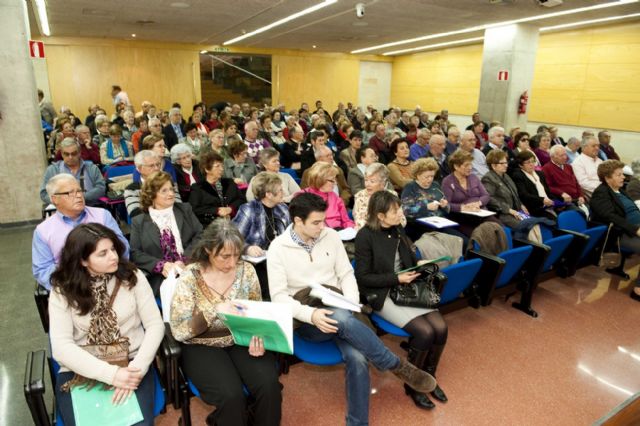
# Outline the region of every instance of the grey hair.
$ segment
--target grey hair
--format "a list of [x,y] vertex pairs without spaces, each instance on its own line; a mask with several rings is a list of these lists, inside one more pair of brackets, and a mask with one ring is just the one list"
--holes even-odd
[[107,116],[102,114],[100,115],[98,115],[95,119],[95,124],[96,128],[102,127],[100,126],[106,122],[109,123],[109,120]]
[[153,124],[157,124],[155,123],[161,124],[161,120],[156,117],[149,119],[148,124],[149,127],[153,126],[151,125]]
[[80,148],[78,143],[75,138],[69,137],[65,137],[60,143],[60,149],[69,147],[74,146],[78,148],[79,149]]
[[75,132],[78,133],[85,130],[90,130],[89,127],[83,124],[81,124],[75,127]]
[[205,228],[201,235],[199,240],[191,256],[191,261],[195,263],[199,263],[204,266],[210,264],[210,255],[217,255],[226,246],[234,247],[238,254],[242,253],[244,246],[244,239],[237,227],[229,219],[218,218]]
[[190,146],[189,146],[184,143],[178,143],[171,148],[170,152],[171,162],[175,164],[179,161],[180,156],[187,153],[192,155],[192,150]]
[[566,152],[566,150],[564,146],[560,145],[555,145],[550,148],[550,155],[553,156],[559,155]]
[[566,144],[568,145],[572,143],[580,143],[580,140],[576,137],[571,137],[567,140]]
[[169,112],[169,116],[172,116],[176,114],[181,114],[181,110],[178,108],[171,108]]
[[599,143],[599,141],[597,137],[591,134],[584,137],[583,138],[581,142],[581,147],[584,148],[589,142],[589,141],[593,140]]
[[365,173],[365,177],[374,175],[378,175],[382,180],[384,185],[386,185],[388,181],[389,177],[389,172],[387,168],[384,164],[375,162],[366,167]]
[[141,150],[135,155],[134,160],[134,161],[136,168],[143,167],[144,163],[147,158],[159,158],[159,156],[154,152],[150,150]]
[[50,199],[57,191],[59,187],[62,183],[72,181],[77,182],[76,178],[72,175],[68,173],[60,173],[50,178],[45,187],[47,193]]
[[260,172],[251,180],[253,194],[257,200],[261,200],[266,197],[267,192],[272,192],[270,193],[275,194],[282,185],[282,181],[278,174],[270,172]]
[[275,157],[279,157],[279,152],[274,148],[268,148],[261,150],[259,156],[259,160],[260,164],[264,165],[273,158]]
[[315,159],[317,160],[324,155],[327,151],[331,152],[331,149],[325,145],[324,145],[317,148],[314,154]]
[[488,136],[490,140],[497,132],[502,131],[504,134],[505,130],[503,127],[497,126],[493,126],[495,127],[490,128],[488,132]]

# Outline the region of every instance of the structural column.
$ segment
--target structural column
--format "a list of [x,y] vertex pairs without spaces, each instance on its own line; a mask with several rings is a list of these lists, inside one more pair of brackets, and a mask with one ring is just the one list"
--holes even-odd
[[39,190],[46,163],[34,71],[30,57],[27,37],[28,31],[27,15],[25,11],[26,4],[25,0],[0,0],[0,82],[0,178],[0,225],[23,222],[41,218],[42,203],[39,197]]
[[526,128],[527,114],[518,114],[520,96],[527,91],[530,98],[538,44],[539,32],[537,27],[525,23],[487,29],[484,36],[483,59],[478,111],[485,122],[500,121],[506,129],[517,127]]

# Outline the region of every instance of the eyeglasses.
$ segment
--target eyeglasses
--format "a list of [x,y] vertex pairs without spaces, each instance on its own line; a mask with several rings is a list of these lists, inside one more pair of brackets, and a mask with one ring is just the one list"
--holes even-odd
[[76,157],[80,154],[79,153],[78,151],[70,152],[66,152],[62,151],[61,155],[64,157]]
[[502,161],[495,164],[503,165],[507,165],[509,163],[506,161]]
[[65,196],[68,198],[74,198],[79,195],[85,196],[84,195],[85,191],[80,189],[75,189],[77,190],[73,190],[64,192],[55,193],[52,195],[59,196]]
[[155,163],[149,164],[143,164],[142,167],[146,167],[151,168],[160,169],[161,165],[161,163],[159,162]]

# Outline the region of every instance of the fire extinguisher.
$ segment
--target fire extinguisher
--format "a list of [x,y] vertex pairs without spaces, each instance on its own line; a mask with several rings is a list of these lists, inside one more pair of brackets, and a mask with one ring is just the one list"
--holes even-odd
[[519,100],[518,110],[518,114],[525,114],[526,112],[528,100],[528,95],[527,91],[524,91],[520,97]]

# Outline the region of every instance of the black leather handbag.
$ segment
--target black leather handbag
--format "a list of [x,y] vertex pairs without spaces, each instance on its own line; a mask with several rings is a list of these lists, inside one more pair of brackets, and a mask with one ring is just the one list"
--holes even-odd
[[422,275],[409,284],[399,284],[390,289],[389,296],[394,303],[399,306],[404,306],[420,308],[433,309],[438,308],[440,301],[440,295],[434,284],[435,278],[439,270],[438,264],[427,264],[421,266]]

